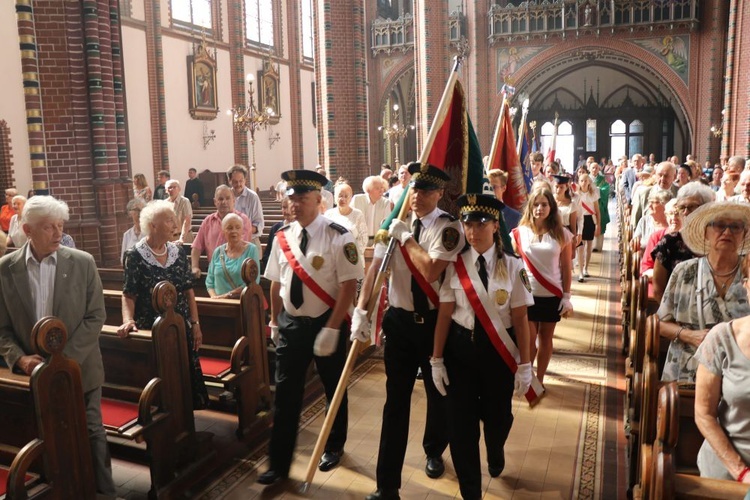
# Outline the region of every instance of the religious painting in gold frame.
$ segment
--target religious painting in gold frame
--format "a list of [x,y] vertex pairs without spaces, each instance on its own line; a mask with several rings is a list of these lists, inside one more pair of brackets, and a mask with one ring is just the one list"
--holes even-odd
[[261,91],[259,97],[260,104],[262,109],[270,114],[269,123],[273,125],[277,124],[281,116],[280,111],[279,95],[280,79],[279,73],[277,67],[273,64],[272,60],[267,59],[263,61],[263,70],[259,72],[259,77],[258,81],[261,82]]
[[217,82],[216,60],[209,52],[206,46],[205,40],[202,40],[195,50],[194,54],[187,57],[188,63],[188,80],[190,113],[193,119],[206,120],[215,119],[218,113]]

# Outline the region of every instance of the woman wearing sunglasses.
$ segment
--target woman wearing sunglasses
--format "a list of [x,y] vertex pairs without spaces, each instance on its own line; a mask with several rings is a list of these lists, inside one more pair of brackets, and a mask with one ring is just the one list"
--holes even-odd
[[750,309],[740,270],[741,256],[750,251],[750,205],[727,202],[713,202],[700,206],[686,219],[680,232],[684,242],[697,257],[680,263],[674,268],[657,313],[661,321],[660,334],[671,340],[661,380],[694,383],[698,362],[693,357],[710,328],[719,323],[750,315]]

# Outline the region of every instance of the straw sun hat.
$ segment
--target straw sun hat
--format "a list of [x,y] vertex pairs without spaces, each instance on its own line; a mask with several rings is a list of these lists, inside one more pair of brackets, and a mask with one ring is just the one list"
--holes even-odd
[[742,255],[750,252],[750,204],[727,201],[720,202],[709,202],[699,207],[687,217],[680,232],[684,242],[693,253],[701,256],[707,253],[706,227],[708,223],[718,218],[741,221],[747,226],[744,238],[737,250],[738,254]]

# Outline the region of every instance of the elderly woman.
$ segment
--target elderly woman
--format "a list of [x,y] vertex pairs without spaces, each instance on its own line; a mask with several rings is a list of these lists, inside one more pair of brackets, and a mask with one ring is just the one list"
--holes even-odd
[[677,202],[677,198],[673,198],[666,203],[664,210],[667,223],[667,227],[655,230],[648,239],[645,245],[642,257],[640,270],[642,275],[647,275],[651,281],[653,276],[654,260],[651,254],[655,247],[665,234],[672,234],[678,232],[682,226],[682,220],[675,207]]
[[333,221],[338,223],[351,231],[354,237],[358,252],[361,257],[361,261],[364,266],[364,250],[368,242],[368,230],[364,215],[361,211],[351,206],[352,195],[352,190],[347,182],[338,181],[334,188],[334,196],[336,200],[337,207],[327,210],[324,215]]
[[140,198],[134,198],[129,201],[126,207],[127,212],[133,222],[133,227],[127,230],[123,235],[121,250],[121,263],[124,263],[125,252],[130,249],[145,236],[141,230],[140,221],[140,215],[142,210],[147,204]]
[[651,234],[656,231],[667,228],[668,224],[665,212],[665,206],[668,201],[672,199],[672,194],[670,190],[662,191],[652,190],[648,198],[649,209],[646,214],[639,221],[633,234],[633,239],[637,244],[639,248],[643,249]]
[[[222,220],[221,228],[227,243],[223,244],[215,249],[209,266],[206,281],[206,287],[210,297],[215,298],[229,298],[238,299],[244,286],[242,278],[242,265],[247,258],[252,258],[259,266],[259,253],[257,247],[253,244],[243,240],[243,222],[239,215],[230,212]],[[256,280],[260,281],[260,273]]]
[[[695,421],[705,439],[698,454],[698,466],[702,477],[733,480],[750,484],[750,434],[748,430],[748,409],[750,405],[750,394],[747,390],[746,381],[750,375],[750,317],[744,317],[725,323],[720,323],[710,330],[696,351],[695,358],[698,362],[695,399]],[[743,284],[745,293],[749,292],[750,259],[744,257],[742,266]]]
[[27,200],[27,198],[22,195],[17,195],[12,198],[12,206],[16,213],[11,217],[8,234],[8,246],[21,247],[26,243],[27,237],[23,230],[21,222],[21,218],[24,206]]
[[684,186],[688,183],[692,181],[693,172],[691,166],[686,163],[679,165],[677,171],[677,175],[676,179],[675,184],[679,186],[680,188]]
[[379,176],[369,176],[363,181],[362,188],[364,193],[355,195],[351,203],[354,208],[360,210],[364,214],[368,232],[368,237],[373,238],[377,233],[382,223],[388,216],[391,210],[389,200],[383,196],[388,188],[388,184],[386,180]]
[[657,313],[661,321],[660,334],[671,341],[662,377],[663,381],[694,383],[698,360],[693,359],[696,349],[702,342],[709,329],[716,324],[748,315],[750,310],[740,271],[741,255],[750,249],[750,206],[727,202],[715,202],[703,205],[687,218],[680,232],[685,243],[698,258],[687,260],[677,265],[670,278]]
[[716,201],[725,201],[735,196],[735,190],[739,181],[740,174],[731,172],[725,172],[721,179],[721,187],[716,192]]
[[0,209],[0,229],[5,232],[8,232],[11,218],[16,213],[13,207],[12,200],[18,193],[15,188],[10,188],[5,190],[5,203]]
[[[653,270],[653,292],[656,299],[660,300],[674,267],[680,262],[696,257],[684,243],[680,232],[666,232],[663,238],[653,248],[651,255],[654,262]],[[678,191],[675,209],[683,224],[686,217],[703,204],[714,201],[714,193],[709,187],[697,182],[692,182]]]
[[170,241],[178,226],[172,203],[166,200],[156,200],[149,203],[140,213],[140,227],[145,237],[126,253],[122,305],[123,324],[118,328],[118,335],[124,338],[132,331],[151,328],[158,315],[152,306],[151,291],[158,282],[165,280],[173,284],[179,293],[175,310],[184,317],[189,359],[191,363],[190,380],[192,391],[194,409],[204,409],[209,401],[198,357],[198,349],[202,343],[202,334],[199,322],[198,310],[193,289],[193,280],[190,269],[190,263],[184,248]]

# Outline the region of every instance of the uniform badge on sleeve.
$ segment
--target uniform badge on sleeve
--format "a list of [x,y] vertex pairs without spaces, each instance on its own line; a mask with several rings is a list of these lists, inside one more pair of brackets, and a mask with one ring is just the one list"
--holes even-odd
[[352,264],[357,264],[358,260],[358,253],[356,247],[354,243],[350,242],[345,244],[343,248],[344,253],[347,260]]
[[460,233],[456,228],[452,227],[446,227],[442,233],[442,244],[446,250],[450,251],[454,250],[457,246],[459,242],[460,238]]
[[520,277],[523,284],[529,293],[531,293],[531,287],[530,283],[526,269],[521,269],[519,272]]

